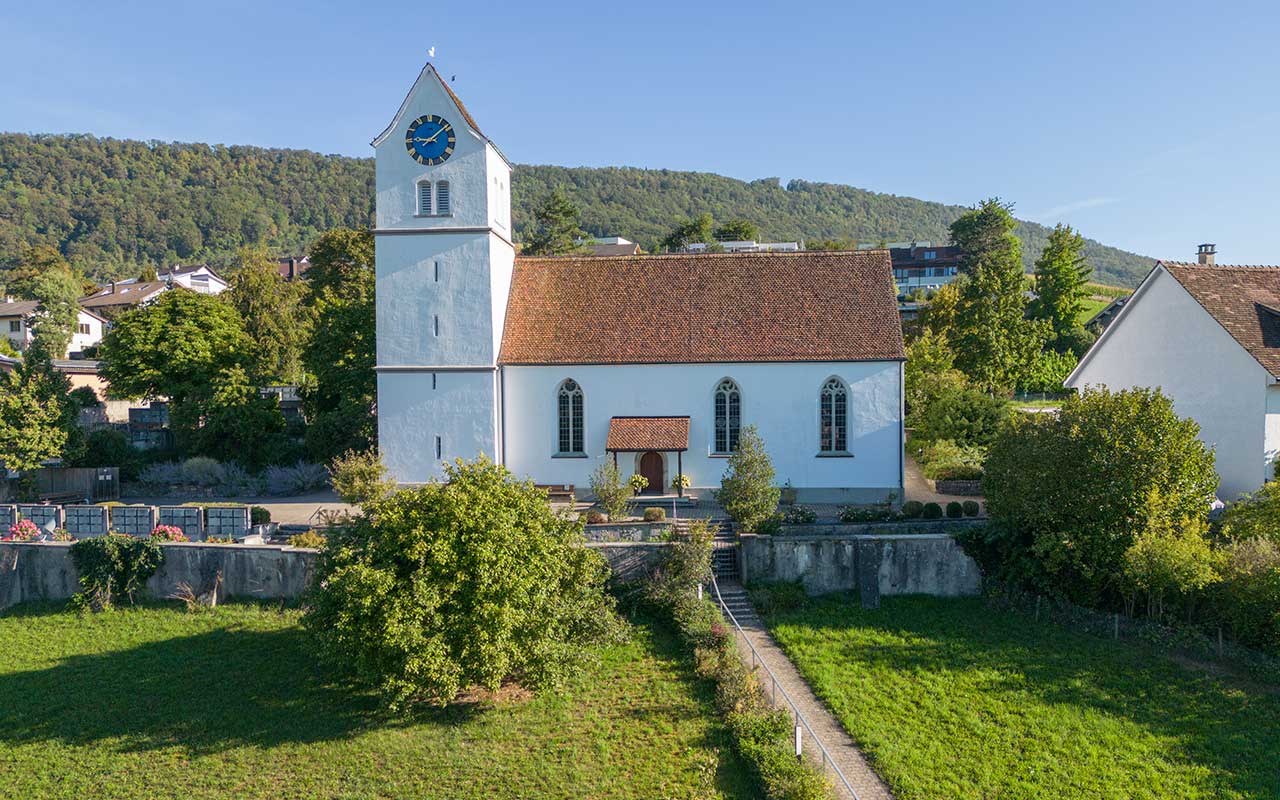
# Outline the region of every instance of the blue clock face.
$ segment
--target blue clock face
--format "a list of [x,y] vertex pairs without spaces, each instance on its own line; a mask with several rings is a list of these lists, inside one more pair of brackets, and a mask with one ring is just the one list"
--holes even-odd
[[447,160],[454,150],[456,142],[454,130],[447,120],[429,113],[414,120],[407,129],[405,142],[408,153],[417,162],[424,165],[437,165]]

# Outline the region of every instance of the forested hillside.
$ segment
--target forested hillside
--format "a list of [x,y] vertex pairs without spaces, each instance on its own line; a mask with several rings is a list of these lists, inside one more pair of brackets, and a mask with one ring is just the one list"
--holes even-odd
[[[372,223],[373,161],[296,150],[112,140],[85,136],[0,134],[0,265],[13,264],[24,246],[41,243],[57,245],[74,265],[96,279],[129,275],[141,267],[194,262],[226,264],[241,244],[261,243],[281,254],[299,252],[323,230],[337,226],[362,226]],[[873,242],[917,239],[945,243],[948,225],[962,208],[837,185],[794,180],[784,187],[775,178],[745,182],[712,174],[628,168],[567,168],[551,166],[518,166],[513,182],[513,209],[517,238],[530,220],[532,206],[555,184],[565,187],[581,210],[585,229],[596,235],[625,235],[651,250],[677,219],[709,211],[716,219],[743,218],[756,222],[765,238],[776,240],[840,239]],[[1151,259],[1089,241],[1086,251],[1100,281],[1133,285],[1149,268]],[[1049,229],[1032,223],[1018,225],[1028,267],[1043,246]]]

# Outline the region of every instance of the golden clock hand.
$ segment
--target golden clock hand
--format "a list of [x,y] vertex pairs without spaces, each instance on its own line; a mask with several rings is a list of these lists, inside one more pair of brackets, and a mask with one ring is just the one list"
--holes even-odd
[[425,143],[430,143],[433,141],[443,133],[445,132],[445,128],[440,128],[437,132],[430,137],[422,141]]

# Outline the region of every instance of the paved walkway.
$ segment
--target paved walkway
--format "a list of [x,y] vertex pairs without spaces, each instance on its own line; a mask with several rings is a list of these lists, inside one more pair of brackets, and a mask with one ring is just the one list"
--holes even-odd
[[922,473],[920,467],[914,459],[908,455],[904,463],[904,500],[914,500],[922,503],[935,502],[945,507],[948,502],[953,501],[963,502],[967,500],[975,500],[985,505],[984,498],[980,497],[942,494],[936,492]]
[[[892,794],[836,719],[813,693],[809,686],[769,633],[751,605],[744,590],[736,583],[724,582],[719,585],[725,603],[764,662],[777,678],[779,686],[791,699],[856,793],[857,800],[892,800]],[[752,653],[741,637],[735,636],[742,658],[747,665],[752,665]],[[837,797],[853,798],[835,776],[830,775]],[[771,695],[771,681],[765,670],[759,669],[758,676],[766,695]],[[806,755],[818,763],[821,759],[820,750],[805,746]],[[780,691],[775,698],[775,705],[790,710]]]

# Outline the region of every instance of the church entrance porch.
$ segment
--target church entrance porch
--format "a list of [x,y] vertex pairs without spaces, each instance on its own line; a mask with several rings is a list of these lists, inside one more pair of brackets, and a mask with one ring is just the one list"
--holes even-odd
[[[668,417],[616,416],[611,418],[605,450],[613,455],[614,463],[621,470],[618,461],[618,453],[640,453],[635,471],[648,480],[644,494],[664,494],[669,483],[664,455],[674,453],[676,457],[676,470],[672,477],[683,475],[682,457],[688,446],[690,417]],[[672,480],[678,496],[683,497],[683,481]],[[630,476],[622,475],[624,481]]]
[[648,480],[648,485],[642,494],[663,494],[666,484],[664,477],[664,468],[662,456],[657,451],[647,451],[640,457],[639,466],[639,474]]

